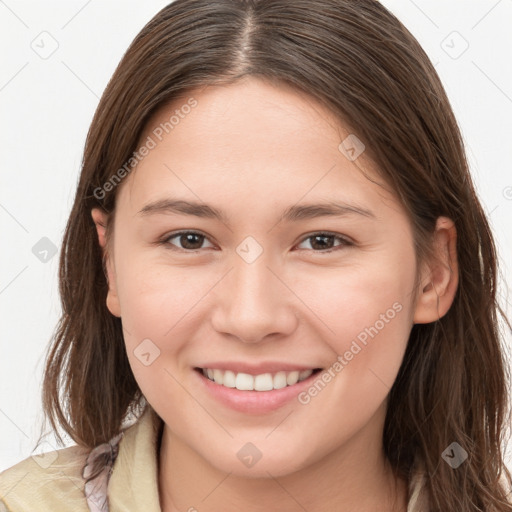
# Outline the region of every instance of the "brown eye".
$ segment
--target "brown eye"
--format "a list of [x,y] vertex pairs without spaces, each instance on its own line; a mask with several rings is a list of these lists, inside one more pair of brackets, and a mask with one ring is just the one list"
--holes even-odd
[[[195,251],[201,249],[203,244],[205,240],[207,240],[206,236],[200,233],[192,231],[185,231],[173,234],[165,239],[163,243],[171,246],[172,249],[176,248],[188,251]],[[175,239],[177,240],[177,244],[171,241]]]
[[[310,248],[316,252],[331,252],[332,250],[336,250],[343,247],[353,245],[350,241],[338,235],[329,233],[314,233],[316,234],[309,235],[301,244],[307,241],[311,241],[309,242]],[[335,245],[335,241],[340,242]],[[309,247],[301,247],[307,249]]]

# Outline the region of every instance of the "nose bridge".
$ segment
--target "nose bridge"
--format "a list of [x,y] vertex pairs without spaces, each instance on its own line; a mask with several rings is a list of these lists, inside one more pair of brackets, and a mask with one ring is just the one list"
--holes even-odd
[[236,263],[232,277],[233,283],[233,302],[235,306],[245,307],[259,309],[261,314],[272,309],[273,294],[276,292],[276,278],[273,273],[269,270],[268,259],[261,255],[257,260],[251,263],[240,261]]
[[214,319],[214,327],[220,332],[231,334],[245,342],[257,342],[262,340],[270,334],[289,334],[295,327],[296,317],[290,299],[290,294],[286,292],[286,288],[275,275],[275,271],[270,270],[270,257],[263,251],[257,258],[251,261],[237,254],[233,259],[233,268],[219,291],[220,299]]

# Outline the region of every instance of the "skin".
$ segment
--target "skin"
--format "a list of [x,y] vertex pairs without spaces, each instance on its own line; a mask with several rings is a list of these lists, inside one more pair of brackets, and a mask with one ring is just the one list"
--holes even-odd
[[[382,435],[389,391],[396,378],[413,324],[434,322],[448,311],[457,288],[456,233],[452,220],[439,217],[433,242],[438,258],[416,267],[412,228],[407,214],[364,153],[352,163],[337,147],[351,131],[315,100],[284,85],[277,87],[252,77],[228,86],[211,86],[189,92],[199,102],[126,177],[118,190],[113,238],[105,241],[106,216],[99,208],[92,211],[100,245],[105,249],[109,289],[107,305],[112,314],[122,318],[127,352],[135,378],[148,401],[165,422],[159,460],[159,493],[163,512],[192,510],[209,511],[347,511],[406,510],[407,483],[395,478],[383,452]],[[285,361],[327,369],[348,350],[356,336],[377,321],[396,302],[402,310],[306,405],[294,399],[276,411],[258,415],[244,414],[221,405],[203,390],[193,369],[201,361]],[[225,212],[228,222],[176,213],[137,214],[147,203],[172,196],[207,203]],[[376,218],[355,214],[278,222],[280,214],[293,204],[345,202],[371,210]],[[249,265],[235,250],[248,235],[254,238],[264,251]],[[148,337],[161,352],[149,366],[143,365],[133,352]],[[161,109],[150,121],[141,142],[187,100],[183,99]],[[240,462],[236,453],[250,441],[263,455],[250,469]],[[326,240],[336,249],[328,254],[312,235],[327,230],[354,242],[347,246],[334,237]],[[207,237],[192,239],[193,246],[170,234],[183,229],[198,231]],[[358,168],[383,185],[371,183]],[[418,274],[420,287],[414,286]]]

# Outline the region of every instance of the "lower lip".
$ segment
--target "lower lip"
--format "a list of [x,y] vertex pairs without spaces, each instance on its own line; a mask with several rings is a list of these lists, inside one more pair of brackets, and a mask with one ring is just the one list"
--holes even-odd
[[294,399],[302,391],[310,386],[320,372],[315,372],[307,378],[293,385],[278,389],[266,391],[242,391],[235,388],[229,388],[218,384],[212,381],[203,375],[201,370],[193,370],[207,391],[218,401],[228,407],[237,411],[248,414],[263,414],[275,411]]

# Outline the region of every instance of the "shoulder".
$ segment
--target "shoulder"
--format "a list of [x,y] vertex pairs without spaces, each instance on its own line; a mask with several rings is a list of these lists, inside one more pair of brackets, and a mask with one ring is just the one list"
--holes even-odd
[[[97,446],[93,449],[76,445],[48,452],[41,455],[28,457],[0,474],[0,512],[70,512],[87,512],[98,509],[99,502],[103,508],[112,466],[116,460],[120,444],[124,444],[125,456],[130,455],[140,441],[138,433],[146,433],[145,437],[149,436],[150,426],[159,419],[149,406],[140,418],[134,417],[135,421],[124,425],[121,432],[108,442]],[[85,480],[91,477],[91,473],[96,464],[98,458],[102,470],[85,485]],[[123,471],[123,464],[117,464],[117,472]],[[120,443],[126,432],[127,439],[126,443]],[[126,492],[123,486],[122,493]]]
[[89,511],[84,493],[84,481],[82,477],[82,471],[90,450],[75,445],[69,447],[26,458],[15,465],[0,473],[0,512],[21,512],[37,510],[41,512],[51,511],[55,512],[72,510],[78,512]]

